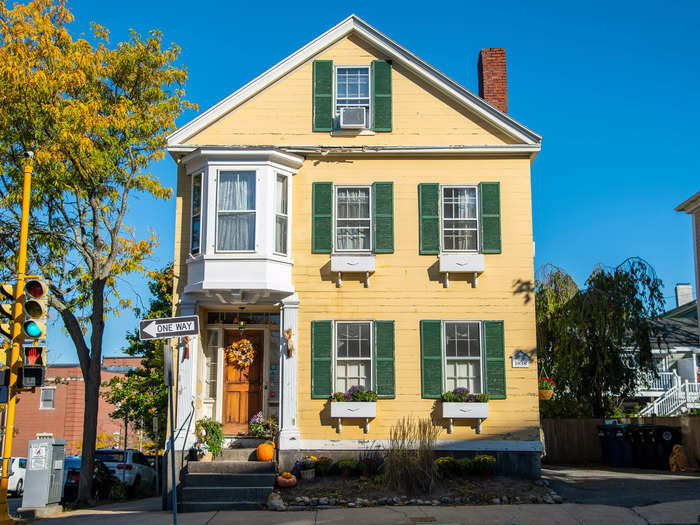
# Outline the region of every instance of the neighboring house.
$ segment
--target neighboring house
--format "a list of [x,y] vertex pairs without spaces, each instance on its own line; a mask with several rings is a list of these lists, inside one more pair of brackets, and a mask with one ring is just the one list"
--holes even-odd
[[[67,454],[78,453],[82,442],[84,415],[84,383],[82,373],[78,364],[54,364],[47,367],[45,385],[34,390],[20,393],[16,404],[15,423],[15,432],[13,440],[13,456],[26,456],[29,440],[40,438],[62,438],[67,440]],[[115,408],[100,397],[98,413],[97,435],[106,438],[110,446],[123,446],[124,422],[112,419],[109,415]],[[103,383],[118,375],[124,375],[126,371],[140,366],[141,358],[129,357],[104,357],[101,374]],[[137,444],[137,436],[130,431],[128,439],[131,447]]]
[[[479,97],[355,16],[350,16],[170,135],[167,146],[178,167],[175,266],[175,314],[200,316],[202,335],[179,347],[176,426],[187,428],[189,418],[215,417],[230,438],[246,433],[248,420],[259,411],[279,419],[279,458],[283,469],[303,455],[359,450],[388,441],[390,428],[405,416],[430,417],[442,429],[436,446],[443,450],[495,453],[511,472],[538,476],[540,451],[534,303],[531,291],[534,279],[531,186],[531,163],[540,150],[540,137],[508,115],[505,50],[484,48],[478,57]],[[490,394],[488,418],[443,419],[439,397],[456,386]],[[329,395],[360,385],[379,393],[375,415],[340,420],[331,416]],[[255,362],[243,372],[226,361],[224,349],[244,337],[256,347]],[[182,430],[175,450],[188,450],[194,437]],[[517,351],[523,367],[512,367],[511,358]],[[463,76],[470,59],[452,69]]]
[[[693,250],[695,266],[696,287],[700,285],[700,192],[698,192],[675,208],[676,212],[684,212],[691,215],[692,221],[693,243]],[[697,311],[695,319],[700,318],[700,303],[696,302]]]

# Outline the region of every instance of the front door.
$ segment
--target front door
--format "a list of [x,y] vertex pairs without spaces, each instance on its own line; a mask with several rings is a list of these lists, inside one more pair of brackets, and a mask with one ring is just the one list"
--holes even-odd
[[262,369],[264,338],[264,332],[260,330],[246,330],[242,333],[237,330],[226,330],[224,334],[224,342],[225,348],[244,338],[251,342],[255,351],[255,357],[251,366],[245,369],[241,369],[225,362],[223,418],[223,430],[226,435],[246,434],[248,429],[248,423],[251,418],[262,409]]

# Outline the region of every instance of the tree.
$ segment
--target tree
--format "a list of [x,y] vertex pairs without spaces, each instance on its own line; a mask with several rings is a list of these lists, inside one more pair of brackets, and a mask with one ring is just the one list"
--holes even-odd
[[[137,430],[145,431],[159,448],[165,442],[166,432],[167,402],[167,389],[164,383],[163,352],[164,340],[140,341],[138,329],[127,334],[128,347],[123,351],[128,355],[142,357],[141,368],[129,371],[125,376],[116,376],[102,385],[109,389],[103,393],[103,397],[113,405],[120,404],[109,416],[121,420],[128,419]],[[152,273],[149,288],[153,297],[145,318],[153,318],[170,317],[172,310],[173,269],[172,263],[161,270]],[[158,421],[158,431],[154,433],[152,423],[154,416]]]
[[561,269],[548,265],[543,268],[535,285],[538,353],[540,372],[553,378],[557,384],[557,395],[583,401],[591,407],[594,416],[603,417],[610,402],[623,400],[636,392],[640,376],[655,373],[652,357],[652,341],[660,338],[662,332],[655,321],[663,311],[662,283],[656,276],[653,268],[641,259],[631,257],[615,268],[597,267],[587,279],[585,288],[579,290],[572,278]]
[[0,268],[15,268],[22,181],[21,167],[24,150],[36,151],[29,250],[30,269],[49,279],[49,306],[57,311],[76,348],[85,386],[85,404],[79,501],[89,501],[91,490],[101,368],[103,331],[107,317],[131,306],[131,301],[119,295],[119,278],[142,271],[158,240],[154,232],[139,240],[135,229],[124,222],[130,202],[139,194],[153,199],[169,199],[172,193],[147,170],[154,161],[163,158],[167,135],[175,126],[175,119],[183,110],[194,107],[184,99],[185,69],[175,65],[179,52],[178,46],[162,47],[162,34],[153,30],[146,38],[132,31],[128,40],[110,48],[108,30],[93,23],[92,42],[72,38],[67,29],[73,17],[63,0],[34,0],[25,5],[16,3],[11,10],[0,3],[0,167]]

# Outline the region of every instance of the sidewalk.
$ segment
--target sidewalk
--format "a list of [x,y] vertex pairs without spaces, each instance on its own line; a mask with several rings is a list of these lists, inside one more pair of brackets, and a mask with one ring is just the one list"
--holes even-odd
[[[448,525],[506,524],[511,525],[547,524],[552,525],[584,524],[597,525],[604,524],[629,525],[699,524],[700,500],[687,500],[632,508],[590,504],[566,504],[554,505],[540,504],[438,507],[417,506],[378,507],[354,509],[348,508],[291,512],[249,511],[227,511],[178,514],[178,525],[235,525],[239,524],[272,525],[280,524],[297,525],[410,525],[418,523],[434,523]],[[43,520],[48,525],[84,525],[98,523],[102,525],[167,525],[172,523],[172,514],[159,510],[160,499],[152,498],[139,501],[110,505],[66,513]]]

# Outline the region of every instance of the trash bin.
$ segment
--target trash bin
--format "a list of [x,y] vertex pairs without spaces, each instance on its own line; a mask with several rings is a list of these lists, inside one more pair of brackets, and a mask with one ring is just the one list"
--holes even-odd
[[682,444],[682,433],[680,428],[660,425],[656,425],[651,428],[651,433],[653,437],[653,442],[652,447],[654,462],[654,468],[662,470],[669,470],[669,458],[672,452],[673,446],[677,444]]
[[632,447],[633,461],[634,466],[640,468],[656,468],[656,462],[654,448],[654,425],[630,425],[628,432],[629,440]]
[[634,460],[633,449],[628,437],[629,424],[606,424],[604,425],[598,425],[598,434],[601,444],[602,457],[604,465],[616,467],[629,467],[634,465]]

